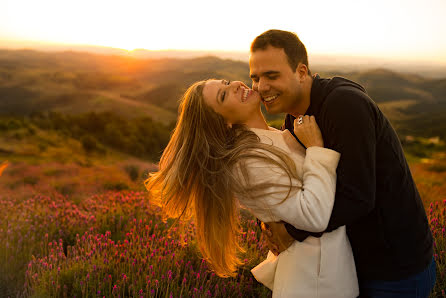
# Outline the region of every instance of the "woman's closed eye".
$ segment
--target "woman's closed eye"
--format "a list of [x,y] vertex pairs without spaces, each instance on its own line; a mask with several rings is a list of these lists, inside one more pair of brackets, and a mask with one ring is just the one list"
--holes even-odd
[[[223,102],[225,98],[226,94],[226,91],[223,91],[221,97],[221,102]],[[226,80],[223,80],[223,84],[228,85],[230,84],[230,81]]]

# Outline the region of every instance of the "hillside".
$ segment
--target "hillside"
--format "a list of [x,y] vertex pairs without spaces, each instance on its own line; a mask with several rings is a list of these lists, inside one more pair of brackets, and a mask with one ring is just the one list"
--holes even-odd
[[[191,82],[212,77],[242,80],[250,85],[247,63],[208,57],[185,60],[177,59],[141,59],[70,52],[58,53],[44,53],[33,51],[0,51],[0,296],[60,297],[87,296],[161,297],[170,293],[174,296],[259,297],[271,296],[270,290],[253,280],[250,269],[264,259],[267,249],[256,220],[242,211],[240,241],[246,252],[240,257],[244,262],[236,277],[223,279],[210,272],[198,251],[193,222],[165,221],[143,185],[149,174],[156,171],[159,158],[169,139],[177,113],[178,99]],[[438,272],[446,272],[446,217],[446,79],[429,79],[417,75],[392,72],[384,68],[360,72],[320,72],[323,77],[340,75],[362,83],[384,113],[389,117],[400,135],[411,170],[426,211],[435,242],[434,254]],[[438,297],[446,288],[446,277],[438,273],[436,286],[431,297]],[[267,115],[269,122],[279,126],[283,116]]]
[[[126,117],[147,117],[168,124],[176,120],[178,101],[188,85],[195,81],[210,78],[239,79],[250,85],[248,64],[239,61],[225,60],[214,57],[206,57],[190,59],[137,59],[132,57],[110,56],[76,52],[47,53],[28,50],[0,50],[0,115],[28,115],[34,112],[54,111],[72,114],[80,114],[92,111],[101,112],[111,111]],[[371,97],[376,101],[398,129],[398,133],[445,137],[446,126],[446,79],[428,79],[415,74],[397,73],[382,68],[360,72],[341,72],[320,73],[324,76],[340,75],[358,82],[365,86]],[[268,120],[280,119],[282,117],[268,115]],[[319,70],[313,69],[313,74]]]

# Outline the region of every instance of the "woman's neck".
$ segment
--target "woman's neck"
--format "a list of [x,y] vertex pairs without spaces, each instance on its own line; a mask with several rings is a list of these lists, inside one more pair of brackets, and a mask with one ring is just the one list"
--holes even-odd
[[260,112],[255,114],[244,124],[250,128],[255,128],[268,130],[268,125],[261,111],[258,111]]

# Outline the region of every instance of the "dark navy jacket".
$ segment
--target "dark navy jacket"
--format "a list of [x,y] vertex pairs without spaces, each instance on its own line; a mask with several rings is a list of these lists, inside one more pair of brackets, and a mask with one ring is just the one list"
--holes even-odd
[[[375,103],[366,93],[365,89],[357,83],[338,77],[323,79],[316,75],[313,81],[311,92],[311,102],[306,115],[314,115],[322,133],[325,147],[341,152],[341,158],[337,170],[337,186],[334,207],[327,231],[331,231],[342,225],[347,225],[347,232],[353,251],[359,280],[394,280],[401,279],[422,271],[432,262],[433,250],[433,240],[424,208],[404,155],[400,141],[390,123]],[[286,223],[287,230],[295,238],[302,241],[309,234],[303,233]],[[286,115],[285,128],[293,132],[294,116]]]

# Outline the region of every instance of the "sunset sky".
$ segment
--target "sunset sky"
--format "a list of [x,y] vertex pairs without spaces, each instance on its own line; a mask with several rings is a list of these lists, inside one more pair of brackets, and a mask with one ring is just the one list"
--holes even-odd
[[28,42],[41,42],[108,46],[130,50],[137,48],[156,50],[170,49],[203,50],[247,51],[253,38],[267,29],[277,28],[296,32],[306,45],[309,52],[318,54],[368,56],[446,63],[446,0],[397,0],[279,1],[241,1],[191,1],[147,0],[143,1],[129,0],[123,1],[105,0],[0,0],[0,48],[20,42],[24,45]]

